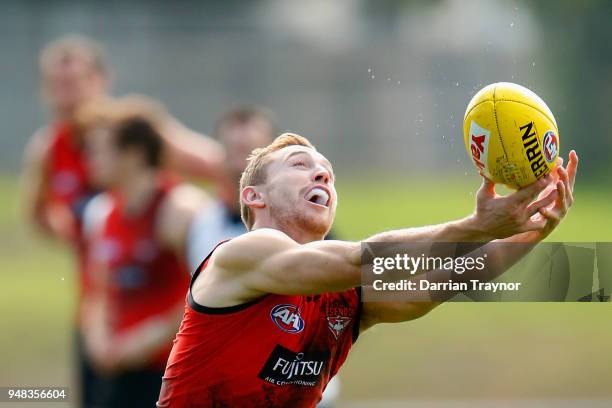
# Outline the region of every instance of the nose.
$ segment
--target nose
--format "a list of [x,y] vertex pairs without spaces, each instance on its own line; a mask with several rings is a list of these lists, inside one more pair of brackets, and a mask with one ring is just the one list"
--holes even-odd
[[314,181],[319,183],[328,184],[330,181],[331,177],[328,171],[328,170],[323,167],[320,167],[315,170],[314,177],[313,176]]

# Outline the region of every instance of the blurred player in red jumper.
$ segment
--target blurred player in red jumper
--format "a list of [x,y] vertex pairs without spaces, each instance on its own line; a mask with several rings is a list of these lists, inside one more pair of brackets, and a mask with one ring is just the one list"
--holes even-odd
[[86,352],[96,374],[94,405],[108,407],[148,407],[154,405],[169,352],[181,317],[190,274],[185,260],[187,232],[194,214],[207,200],[205,194],[193,186],[181,182],[164,168],[163,141],[157,126],[161,119],[143,98],[129,97],[105,104],[105,109],[98,104],[84,121],[85,141],[88,171],[95,186],[105,190],[86,206],[84,218],[84,237],[89,247],[84,268],[93,283],[84,298],[81,324]]
[[[83,271],[83,264],[86,248],[81,233],[83,210],[86,204],[98,190],[92,184],[85,161],[82,136],[75,130],[75,114],[83,105],[107,99],[110,86],[110,68],[103,48],[92,40],[78,36],[68,36],[51,43],[41,52],[39,64],[40,72],[41,93],[50,113],[51,119],[50,124],[36,132],[26,150],[24,165],[24,205],[31,221],[48,236],[70,243],[75,251],[79,276],[79,298],[86,292],[89,284]],[[215,179],[222,176],[223,150],[219,144],[188,129],[167,114],[159,128],[168,154],[166,165],[194,175]],[[84,376],[84,398],[87,399],[87,380]]]

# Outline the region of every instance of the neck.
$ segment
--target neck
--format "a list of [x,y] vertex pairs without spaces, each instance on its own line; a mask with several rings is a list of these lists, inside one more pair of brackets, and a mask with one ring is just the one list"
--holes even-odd
[[57,122],[66,123],[70,123],[74,121],[74,113],[76,110],[76,108],[63,108],[57,107],[51,109],[51,117],[53,121]]
[[116,190],[120,195],[125,204],[126,212],[133,213],[137,213],[143,210],[149,202],[153,195],[157,187],[157,172],[153,169],[143,169],[143,170],[129,174],[124,175],[118,184]]
[[252,230],[263,228],[268,228],[275,229],[281,231],[290,237],[298,243],[303,244],[315,241],[323,240],[325,235],[323,234],[309,233],[311,232],[289,225],[285,225],[269,218],[268,220],[255,221]]

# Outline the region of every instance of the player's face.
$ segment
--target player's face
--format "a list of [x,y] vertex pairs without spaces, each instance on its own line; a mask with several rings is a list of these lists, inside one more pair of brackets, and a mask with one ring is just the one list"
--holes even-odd
[[42,92],[45,99],[54,112],[62,114],[70,114],[76,110],[81,104],[93,98],[101,96],[105,90],[105,78],[92,65],[85,56],[73,55],[75,56],[65,58],[50,62],[42,68],[41,79]]
[[266,120],[259,118],[255,118],[243,124],[235,124],[230,123],[223,126],[219,132],[220,140],[226,149],[227,157],[225,164],[227,171],[238,180],[245,168],[247,158],[252,151],[257,148],[262,147],[270,143],[270,135],[272,131],[270,124]]
[[87,165],[91,180],[97,187],[104,188],[111,187],[121,175],[121,164],[120,155],[114,146],[113,141],[113,134],[111,128],[104,126],[99,126],[94,128],[87,133],[85,138]]
[[270,161],[267,167],[267,174],[263,198],[273,219],[281,225],[291,225],[315,234],[326,235],[332,225],[337,203],[337,195],[334,185],[334,176],[331,164],[323,155],[309,148],[302,146],[290,146],[271,154]]

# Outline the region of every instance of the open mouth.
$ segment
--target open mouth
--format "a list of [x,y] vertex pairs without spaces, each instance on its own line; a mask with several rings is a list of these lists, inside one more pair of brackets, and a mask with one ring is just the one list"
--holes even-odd
[[330,196],[329,192],[322,188],[318,187],[314,187],[306,194],[305,199],[310,202],[317,205],[327,207],[329,206]]

